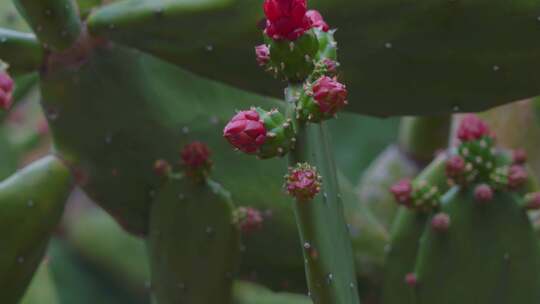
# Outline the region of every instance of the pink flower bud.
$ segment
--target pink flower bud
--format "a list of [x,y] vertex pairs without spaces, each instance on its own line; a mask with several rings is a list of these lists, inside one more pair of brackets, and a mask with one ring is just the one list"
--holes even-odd
[[492,189],[489,185],[485,184],[480,184],[475,188],[474,193],[475,200],[478,202],[482,202],[482,203],[491,201],[493,198],[494,193]]
[[527,161],[527,154],[525,150],[523,149],[515,149],[517,150],[513,150],[512,153],[513,164],[522,165],[526,163]]
[[321,182],[321,178],[315,168],[306,163],[299,164],[294,168],[289,168],[289,173],[286,177],[285,187],[288,193],[292,196],[296,198],[301,201],[307,201],[312,199],[320,192]]
[[508,184],[509,188],[514,189],[518,188],[524,184],[527,180],[528,176],[527,172],[523,166],[519,165],[513,165],[509,168],[508,175]]
[[240,228],[241,232],[245,234],[249,234],[254,232],[262,228],[262,225],[264,220],[262,215],[260,211],[256,209],[249,207],[241,207],[236,210],[235,215],[236,220]]
[[412,185],[409,179],[404,179],[393,185],[390,189],[390,191],[394,196],[396,200],[399,204],[408,205],[410,205],[412,197],[412,192],[413,190]]
[[14,88],[14,83],[11,77],[5,72],[1,72],[0,70],[0,107],[1,107],[5,110],[9,109],[11,107],[12,101],[12,96]]
[[305,31],[309,30],[311,26],[308,17],[306,16],[307,8],[306,0],[264,0],[264,10],[267,20],[267,25],[265,31],[266,35],[275,40],[280,40],[284,39],[293,41],[299,38]]
[[465,169],[466,165],[464,160],[461,156],[457,155],[452,155],[446,162],[446,175],[451,178],[456,178],[462,175],[465,171]]
[[312,89],[313,93],[313,97],[319,108],[321,112],[326,114],[333,115],[335,114],[347,104],[348,90],[347,92],[346,86],[339,82],[335,78],[331,78],[327,76],[322,76],[313,84]]
[[337,74],[338,63],[335,61],[331,59],[327,58],[324,58],[322,62],[325,68],[327,73],[334,75]]
[[447,231],[451,223],[449,215],[445,213],[441,212],[442,213],[438,213],[432,218],[431,223],[431,225],[433,229],[439,232],[443,232]]
[[406,275],[404,281],[407,285],[411,287],[415,287],[417,284],[417,276],[413,273],[409,273],[407,274]]
[[181,153],[181,157],[184,165],[191,169],[196,170],[207,167],[211,164],[210,157],[210,151],[207,145],[203,143],[199,142],[193,142],[183,147]]
[[229,123],[225,126],[224,133],[224,137],[228,140],[230,144],[247,154],[256,154],[261,146],[265,143],[267,131],[264,125],[260,120],[259,113],[255,110],[248,110],[240,112],[233,117]]
[[256,57],[257,62],[260,66],[264,66],[267,65],[270,60],[270,52],[269,48],[266,44],[262,44],[255,47]]
[[154,171],[157,176],[163,177],[168,176],[171,172],[172,169],[170,165],[166,160],[160,159],[158,160],[156,160],[154,164]]
[[525,208],[528,210],[536,210],[540,209],[540,192],[536,192],[534,193],[530,193],[525,196]]
[[325,32],[329,31],[329,27],[328,25],[324,20],[322,16],[319,11],[315,10],[310,10],[306,12],[306,15],[312,28],[317,28]]
[[480,139],[485,136],[490,136],[490,132],[488,127],[486,123],[481,120],[477,115],[473,114],[467,114],[461,121],[457,133],[458,138],[463,142],[476,140]]

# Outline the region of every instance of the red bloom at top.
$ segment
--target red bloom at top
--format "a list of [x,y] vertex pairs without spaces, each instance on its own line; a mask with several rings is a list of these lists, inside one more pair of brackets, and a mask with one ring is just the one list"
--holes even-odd
[[309,19],[310,25],[313,28],[317,28],[325,32],[326,32],[330,29],[329,28],[328,24],[324,21],[324,19],[320,13],[316,10],[308,10],[306,14],[307,18]]
[[7,73],[3,72],[0,71],[0,107],[1,107],[6,110],[9,109],[12,103],[12,95],[14,87],[14,83],[12,79]]
[[265,32],[269,37],[275,40],[287,39],[288,40],[293,41],[297,39],[306,31],[310,29],[311,27],[309,19],[306,15],[307,9],[307,5],[306,0],[265,0],[264,5],[264,10],[267,20],[267,24]]
[[204,167],[210,164],[210,160],[209,159],[210,155],[210,151],[205,143],[197,142],[192,142],[184,147],[181,152],[181,157],[183,161],[184,165],[192,169],[199,169]]
[[489,128],[486,123],[482,121],[479,117],[473,114],[468,114],[462,119],[458,129],[457,134],[458,138],[463,142],[476,140],[480,139],[485,136],[490,136]]
[[255,110],[248,110],[246,111],[242,111],[235,115],[225,127],[224,132],[224,136],[233,146],[246,153],[250,154],[254,154],[258,152],[260,146],[261,146],[265,143],[267,131],[264,125],[260,120],[260,114]]
[[316,103],[318,104],[320,111],[326,114],[333,115],[346,105],[347,103],[348,92],[345,85],[339,82],[333,78],[327,76],[323,76],[314,83],[312,88],[313,92],[313,97]]

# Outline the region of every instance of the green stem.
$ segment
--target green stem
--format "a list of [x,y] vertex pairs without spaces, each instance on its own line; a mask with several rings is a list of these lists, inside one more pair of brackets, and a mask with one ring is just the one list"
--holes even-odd
[[6,62],[10,67],[9,72],[15,74],[23,74],[37,70],[42,63],[43,57],[43,52],[36,38],[33,34],[19,32],[7,29],[0,28],[0,59]]
[[448,145],[451,126],[451,115],[444,115],[442,116],[418,117],[406,117],[402,118],[400,126],[399,143],[400,147],[412,158],[424,164],[428,163],[433,157],[436,151],[440,149],[445,149]]
[[76,42],[80,35],[82,30],[82,23],[78,14],[78,10],[74,0],[13,0],[18,10],[25,18],[32,28],[43,45],[55,51],[61,51],[70,47]]
[[297,137],[296,147],[290,154],[289,165],[294,166],[298,163],[307,162],[317,167],[322,179],[321,192],[312,201],[296,201],[294,208],[303,249],[306,266],[306,275],[311,297],[315,304],[346,304],[359,303],[352,248],[344,217],[342,201],[338,186],[335,164],[329,143],[325,124],[306,124],[296,119],[294,109],[298,94],[302,91],[302,86],[298,84],[288,86],[286,93],[286,98],[289,105],[289,115],[295,122]]

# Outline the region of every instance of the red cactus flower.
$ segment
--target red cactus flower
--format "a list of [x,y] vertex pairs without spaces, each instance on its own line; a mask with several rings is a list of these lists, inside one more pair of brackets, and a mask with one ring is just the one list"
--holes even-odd
[[306,163],[302,164],[298,164],[295,168],[289,168],[289,173],[286,177],[285,187],[288,193],[299,200],[304,201],[310,200],[314,198],[320,191],[321,183],[321,178],[315,168]]
[[267,131],[264,125],[260,120],[260,117],[257,111],[253,110],[248,110],[240,112],[232,118],[230,122],[225,126],[224,133],[224,137],[235,147],[248,154],[256,154],[260,146],[261,146],[265,143]]
[[480,184],[475,188],[474,193],[475,200],[478,202],[488,202],[492,200],[494,195],[493,190],[489,185],[485,184]]
[[306,0],[264,0],[264,10],[267,20],[267,24],[265,32],[269,37],[275,40],[279,40],[286,39],[292,41],[296,40],[306,31],[310,29],[310,23],[308,17],[306,16],[307,8]]
[[460,140],[464,142],[468,141],[472,141],[480,139],[485,136],[490,136],[490,132],[489,128],[485,122],[480,119],[477,115],[473,114],[467,114],[461,121],[457,133],[457,135]]
[[464,173],[466,165],[464,160],[461,156],[457,155],[452,155],[446,162],[446,175],[451,178],[455,178],[458,177]]
[[241,207],[236,210],[235,216],[241,231],[246,234],[252,233],[262,228],[262,226],[264,219],[260,211],[256,209],[249,207]]
[[523,149],[517,149],[512,151],[512,156],[514,165],[515,164],[522,165],[526,163],[527,161],[527,154],[525,150]]
[[528,210],[536,210],[540,209],[540,192],[536,192],[534,193],[530,193],[525,196],[525,208]]
[[203,143],[199,142],[193,142],[188,144],[182,149],[181,153],[181,157],[183,162],[185,166],[191,169],[200,169],[206,167],[210,164],[210,151],[207,145]]
[[322,76],[313,84],[312,89],[313,93],[313,97],[315,101],[318,105],[321,112],[332,115],[336,113],[347,104],[348,92],[345,85],[339,82],[335,78],[331,78],[327,76]]
[[415,287],[417,284],[417,278],[416,274],[412,273],[407,273],[405,277],[404,281],[407,285],[411,287]]
[[413,188],[411,183],[409,179],[404,179],[394,184],[390,189],[390,191],[394,196],[397,202],[404,205],[408,205],[410,203],[412,196]]
[[306,12],[306,15],[309,20],[310,24],[312,28],[317,28],[325,32],[329,31],[329,27],[322,16],[319,11],[315,10],[310,10]]
[[447,231],[450,225],[450,218],[448,214],[441,212],[442,213],[438,213],[432,218],[431,225],[433,229],[439,232],[443,232]]
[[524,184],[527,180],[528,176],[527,172],[523,166],[519,165],[513,165],[509,168],[508,175],[508,186],[512,189],[514,189],[518,188]]
[[10,108],[12,103],[12,96],[14,87],[14,83],[11,77],[5,72],[0,72],[0,107],[1,107],[6,110]]
[[268,46],[264,44],[262,44],[255,47],[256,57],[257,63],[261,66],[265,66],[270,60],[270,51]]

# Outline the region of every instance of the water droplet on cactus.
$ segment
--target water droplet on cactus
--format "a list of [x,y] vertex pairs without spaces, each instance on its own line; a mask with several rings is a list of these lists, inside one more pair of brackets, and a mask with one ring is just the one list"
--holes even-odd
[[210,122],[212,125],[216,125],[219,124],[219,117],[218,117],[214,115],[210,117]]
[[389,253],[392,251],[392,247],[391,244],[388,244],[384,246],[384,252],[388,254]]
[[305,249],[310,249],[311,248],[311,244],[309,242],[305,242],[303,246]]
[[350,288],[353,289],[355,288],[355,285],[352,281],[349,285]]
[[181,201],[185,199],[185,195],[181,193],[179,194],[178,195],[178,199]]
[[206,51],[210,52],[214,50],[214,49],[213,45],[207,45],[205,48]]
[[144,285],[146,289],[151,289],[151,282],[150,281],[146,281]]
[[108,144],[112,143],[112,134],[111,136],[110,134],[106,136],[105,139],[105,143]]
[[206,230],[205,230],[208,235],[212,236],[214,233],[214,228],[210,226],[206,227]]
[[190,132],[190,131],[189,127],[185,126],[182,128],[182,133],[187,134]]
[[386,43],[385,44],[385,48],[390,49],[393,47],[392,43],[388,42]]
[[51,109],[47,109],[47,117],[50,121],[54,121],[54,120],[58,119],[59,115],[58,111],[54,109],[50,108]]
[[460,112],[461,110],[460,106],[458,105],[453,105],[452,107],[452,111],[455,112]]
[[27,205],[29,207],[33,207],[34,205],[34,201],[32,200],[28,200]]
[[185,291],[186,288],[185,283],[181,282],[177,284],[178,289],[182,291]]
[[51,16],[52,12],[50,9],[46,9],[45,11],[45,15],[50,16]]
[[17,262],[20,264],[24,263],[25,260],[24,257],[21,256],[17,258]]
[[495,70],[495,72],[500,70],[500,67],[498,65],[494,65],[492,68],[494,72]]
[[334,275],[331,273],[329,273],[326,278],[326,282],[327,284],[331,284],[334,279]]
[[505,253],[503,257],[504,259],[504,260],[508,261],[510,258],[510,254],[509,253]]

